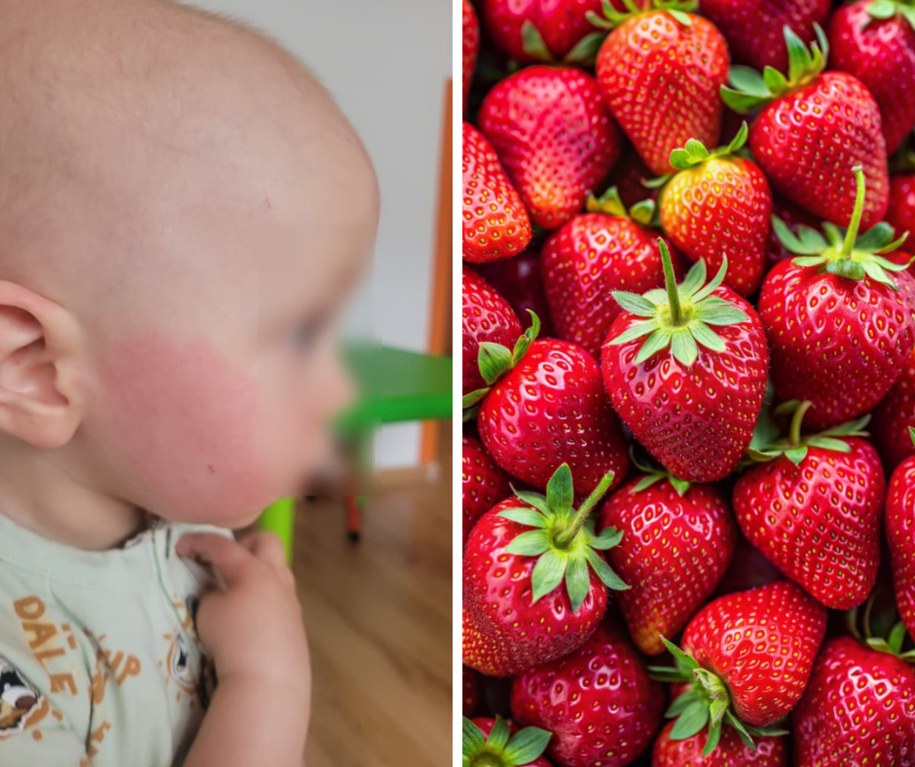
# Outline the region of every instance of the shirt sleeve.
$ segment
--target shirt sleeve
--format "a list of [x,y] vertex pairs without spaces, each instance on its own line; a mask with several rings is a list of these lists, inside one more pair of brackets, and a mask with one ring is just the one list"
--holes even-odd
[[48,697],[11,662],[0,655],[0,765],[17,765],[21,767],[89,767],[90,763],[86,753],[85,743],[69,726],[64,715],[54,708]]

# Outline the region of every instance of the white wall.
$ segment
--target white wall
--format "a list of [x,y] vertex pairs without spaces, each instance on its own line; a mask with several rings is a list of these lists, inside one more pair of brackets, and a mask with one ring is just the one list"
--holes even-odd
[[[375,163],[381,186],[382,214],[375,267],[368,300],[354,309],[353,327],[372,327],[373,336],[381,342],[424,351],[427,343],[433,245],[445,82],[451,71],[451,0],[374,0],[365,4],[338,0],[184,0],[189,4],[243,18],[268,32],[305,61],[329,89],[361,135]],[[415,424],[383,429],[376,442],[376,465],[383,467],[410,465],[419,459],[419,429]]]

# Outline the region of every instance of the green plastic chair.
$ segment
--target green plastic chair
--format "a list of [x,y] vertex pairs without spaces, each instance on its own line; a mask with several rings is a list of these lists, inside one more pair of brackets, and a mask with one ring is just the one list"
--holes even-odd
[[[340,437],[352,445],[362,474],[370,474],[372,441],[375,430],[385,424],[389,424],[450,418],[452,413],[452,358],[424,354],[388,346],[353,345],[346,350],[345,357],[361,394],[356,405],[338,421],[337,430]],[[258,522],[259,529],[271,531],[278,535],[285,547],[287,561],[291,562],[294,533],[294,515],[295,499],[287,498],[274,503],[264,511]],[[347,527],[351,539],[358,541],[360,508],[365,502],[364,491],[355,496],[347,496]]]

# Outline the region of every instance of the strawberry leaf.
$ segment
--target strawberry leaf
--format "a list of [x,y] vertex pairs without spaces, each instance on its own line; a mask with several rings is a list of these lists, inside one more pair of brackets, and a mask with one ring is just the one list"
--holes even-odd
[[512,486],[512,490],[515,496],[544,514],[549,514],[549,509],[545,496],[539,493],[530,491],[517,489]]
[[676,645],[671,642],[661,635],[660,638],[661,642],[668,651],[673,656],[679,670],[691,673],[699,668],[698,662]]
[[523,556],[538,556],[547,551],[550,547],[550,540],[549,535],[546,530],[536,529],[518,535],[506,546],[505,551],[511,554]]
[[725,721],[737,731],[743,743],[749,747],[755,748],[755,744],[750,735],[747,731],[742,722],[729,710],[725,715]]
[[719,744],[722,732],[723,726],[721,721],[717,721],[710,725],[706,743],[701,753],[706,756],[712,753]]
[[484,342],[479,345],[478,356],[478,364],[481,375],[486,383],[491,385],[512,366],[512,354],[504,345],[490,342]]
[[586,35],[580,40],[575,45],[563,59],[564,63],[588,68],[593,66],[598,52],[607,35],[604,32],[596,31]]
[[551,732],[535,727],[527,727],[517,732],[508,742],[503,754],[507,761],[515,765],[527,765],[541,757],[545,750],[552,736]]
[[462,722],[462,755],[467,758],[482,749],[486,741],[482,732],[476,724],[467,717],[463,717]]
[[608,588],[615,591],[624,591],[629,589],[630,587],[622,581],[599,554],[590,547],[585,555],[588,563],[604,584]]
[[485,744],[493,750],[500,751],[507,745],[510,735],[510,730],[505,720],[497,716]]
[[563,463],[558,468],[548,482],[546,489],[547,505],[559,515],[567,515],[571,512],[574,499],[574,494],[571,470],[567,463]]
[[552,549],[541,554],[535,565],[531,575],[532,587],[532,605],[547,594],[551,592],[562,582],[568,561],[568,557]]
[[573,614],[578,611],[587,596],[590,589],[590,574],[587,560],[580,558],[571,558],[566,569],[565,580],[567,591]]
[[671,740],[684,740],[692,737],[707,726],[709,719],[709,706],[705,701],[697,700],[687,706],[677,720],[669,735]]
[[891,0],[873,0],[867,7],[867,12],[873,19],[883,20],[891,18],[896,15],[897,11],[896,3]]
[[658,307],[645,297],[634,293],[621,291],[612,291],[611,295],[621,308],[628,312],[637,316],[646,317],[652,317],[656,312]]
[[616,547],[621,541],[623,536],[623,532],[613,527],[607,527],[598,535],[591,538],[591,548],[599,550],[607,550]]
[[707,273],[705,261],[700,259],[693,264],[684,280],[680,285],[680,292],[684,299],[692,298],[699,289],[705,285]]
[[701,701],[701,694],[694,688],[690,688],[673,700],[665,712],[665,718],[673,718],[680,715],[687,707],[696,701]]
[[544,528],[547,522],[546,517],[541,511],[525,508],[513,508],[500,511],[499,516],[522,525],[537,528]]
[[536,60],[542,62],[554,62],[555,58],[550,51],[537,27],[528,19],[523,22],[521,30],[522,38],[522,48],[527,55]]

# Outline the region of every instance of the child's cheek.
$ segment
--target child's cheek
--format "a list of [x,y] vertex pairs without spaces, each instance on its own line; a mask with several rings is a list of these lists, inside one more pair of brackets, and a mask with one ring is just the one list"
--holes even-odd
[[179,343],[156,335],[146,335],[107,349],[100,376],[103,392],[99,415],[104,441],[111,447],[109,456],[124,483],[155,513],[170,519],[231,525],[246,523],[282,490],[264,466],[266,435],[259,432],[256,380],[206,342]]

